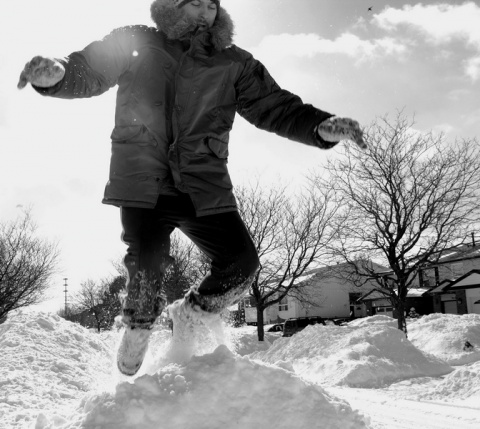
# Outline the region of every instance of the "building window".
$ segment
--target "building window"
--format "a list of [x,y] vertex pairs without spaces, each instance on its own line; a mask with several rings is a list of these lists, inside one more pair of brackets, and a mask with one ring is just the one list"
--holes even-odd
[[287,297],[283,297],[281,301],[279,301],[279,311],[288,311],[288,301]]
[[438,268],[439,267],[436,267],[432,268],[426,268],[422,269],[419,273],[420,284],[418,285],[422,288],[430,288],[438,284],[439,279]]

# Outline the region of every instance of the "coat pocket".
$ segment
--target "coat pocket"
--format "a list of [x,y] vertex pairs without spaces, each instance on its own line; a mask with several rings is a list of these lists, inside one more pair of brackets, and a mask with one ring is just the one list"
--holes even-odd
[[131,125],[129,126],[116,126],[111,134],[111,140],[118,143],[138,143],[148,145],[156,145],[156,141],[145,126],[146,125]]

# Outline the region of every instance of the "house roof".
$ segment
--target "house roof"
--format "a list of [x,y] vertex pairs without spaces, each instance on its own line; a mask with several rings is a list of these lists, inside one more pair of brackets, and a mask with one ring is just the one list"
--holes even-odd
[[[388,292],[384,292],[378,289],[375,289],[368,292],[358,299],[357,302],[364,301],[373,301],[388,298],[389,296]],[[430,290],[419,288],[410,288],[407,293],[407,298],[416,298],[424,296]]]
[[430,290],[423,288],[410,288],[407,293],[407,297],[413,298],[417,297],[421,297],[425,295]]
[[450,283],[444,290],[461,289],[480,288],[480,269],[474,269]]
[[480,258],[480,245],[462,244],[443,250],[435,264],[442,264],[457,261],[461,261],[467,259]]
[[444,289],[448,287],[450,285],[451,281],[452,280],[445,279],[436,286],[430,289],[428,292],[430,294],[440,293],[444,291]]
[[373,289],[357,299],[357,302],[366,301],[371,301],[383,299],[390,297],[386,291],[385,293],[377,289]]

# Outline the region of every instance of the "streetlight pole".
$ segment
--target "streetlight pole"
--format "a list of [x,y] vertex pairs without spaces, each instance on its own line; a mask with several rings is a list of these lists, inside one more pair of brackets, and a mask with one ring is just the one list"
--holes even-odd
[[65,283],[64,284],[65,290],[64,288],[65,298],[65,318],[68,314],[68,310],[67,297],[67,282],[68,278],[64,278]]

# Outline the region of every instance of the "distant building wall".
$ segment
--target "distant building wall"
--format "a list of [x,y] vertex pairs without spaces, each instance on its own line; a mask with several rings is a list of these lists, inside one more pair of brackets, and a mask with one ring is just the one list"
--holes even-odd
[[288,298],[288,311],[279,311],[279,316],[284,319],[309,316],[320,316],[326,318],[334,318],[363,317],[368,316],[368,310],[366,304],[351,302],[351,295],[361,295],[373,289],[374,285],[366,285],[360,288],[334,277],[322,277],[320,274],[317,279],[314,278],[307,291],[309,303],[302,303],[291,297]]
[[[472,289],[466,289],[465,292],[466,301],[467,309],[468,313],[480,314],[480,288],[476,288]],[[479,302],[476,305],[475,302]]]

